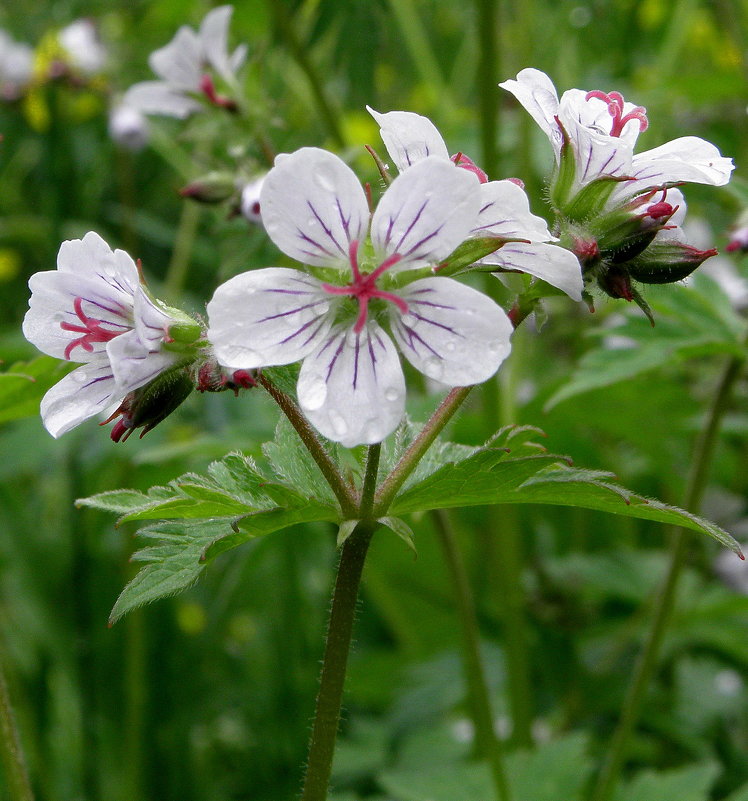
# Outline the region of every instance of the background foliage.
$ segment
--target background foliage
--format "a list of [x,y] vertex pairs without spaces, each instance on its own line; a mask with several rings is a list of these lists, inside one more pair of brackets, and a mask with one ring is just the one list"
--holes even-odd
[[[123,486],[146,491],[235,451],[259,458],[261,443],[273,437],[277,414],[265,395],[195,396],[144,440],[115,445],[91,422],[56,442],[42,428],[28,394],[12,394],[35,374],[39,398],[52,379],[20,334],[30,273],[53,267],[60,241],[94,230],[140,259],[154,287],[200,314],[215,285],[246,267],[272,265],[278,257],[261,230],[219,211],[186,205],[175,190],[219,162],[219,150],[192,158],[176,123],[154,119],[151,146],[137,155],[117,149],[106,133],[108,97],[149,76],[146,55],[169,40],[180,23],[197,24],[210,6],[204,2],[57,2],[0,8],[0,27],[31,44],[81,15],[95,18],[114,65],[99,88],[44,86],[29,103],[0,105],[0,355],[5,369],[0,394],[0,646],[38,798],[287,801],[298,789],[313,704],[335,553],[334,531],[324,521],[269,534],[215,559],[194,589],[134,612],[109,629],[107,618],[123,585],[133,576],[134,522],[114,528],[111,514],[73,506],[75,499]],[[543,136],[507,93],[480,95],[477,79],[485,68],[495,84],[531,64],[550,73],[558,87],[616,89],[647,107],[650,123],[642,148],[690,133],[714,142],[739,165],[729,189],[687,188],[692,235],[723,249],[729,225],[744,205],[748,8],[738,0],[563,0],[497,4],[499,47],[487,66],[480,61],[480,2],[459,5],[446,0],[238,0],[231,28],[234,42],[248,42],[247,92],[277,152],[315,144],[346,153],[371,180],[376,174],[361,145],[379,145],[378,131],[363,107],[414,110],[432,117],[450,146],[481,161],[480,116],[485,103],[498,114],[496,176],[521,176],[536,213],[543,213],[542,189],[552,156]],[[469,508],[454,518],[476,595],[484,652],[518,801],[583,799],[613,728],[664,565],[668,531],[655,523],[555,507]],[[552,305],[542,334],[523,326],[497,385],[475,395],[450,436],[473,446],[502,423],[536,424],[549,433],[547,447],[585,467],[613,470],[626,486],[669,503],[681,504],[692,447],[725,360],[743,353],[744,322],[737,298],[714,280],[716,259],[691,286],[652,287],[646,295],[659,321],[653,332],[637,310],[600,297],[595,316],[563,299]],[[482,801],[491,797],[487,770],[471,756],[454,600],[431,518],[411,515],[418,557],[387,531],[378,534],[367,566],[335,777],[336,801]],[[718,544],[693,536],[677,609],[616,801],[748,800],[748,576],[726,582],[714,573]],[[702,513],[739,535],[746,530],[747,385],[742,379],[727,417]],[[412,417],[423,420],[437,400],[425,393],[412,399]],[[526,670],[525,696],[507,691],[518,664]],[[744,264],[735,259],[721,263],[737,282]],[[330,100],[329,114],[322,112],[314,85]],[[190,241],[186,256],[173,246]]]

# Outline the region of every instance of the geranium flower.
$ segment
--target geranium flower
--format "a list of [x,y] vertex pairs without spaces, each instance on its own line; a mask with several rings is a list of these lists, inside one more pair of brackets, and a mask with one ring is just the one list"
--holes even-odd
[[104,69],[107,59],[107,53],[100,41],[94,23],[89,19],[78,19],[61,30],[58,35],[58,41],[72,67],[85,75],[95,75]]
[[143,386],[184,357],[164,349],[164,343],[169,340],[169,327],[185,321],[169,314],[152,300],[141,284],[137,267],[128,254],[121,250],[113,251],[99,235],[89,231],[82,240],[63,241],[59,251],[56,271],[37,272],[28,280],[31,291],[30,307],[23,322],[23,332],[28,341],[50,356],[84,364],[67,375],[46,393],[41,403],[41,413],[45,427],[57,438],[87,419],[121,402],[128,393]]
[[714,145],[698,137],[688,136],[676,139],[653,149],[634,155],[633,151],[639,134],[648,127],[646,109],[626,102],[620,93],[573,89],[565,91],[560,101],[553,83],[546,74],[536,69],[528,68],[519,72],[516,80],[507,80],[499,85],[514,95],[547,135],[553,147],[557,165],[561,162],[564,143],[568,140],[574,156],[575,170],[570,191],[571,196],[582,187],[603,176],[627,177],[613,192],[609,205],[614,205],[625,196],[632,196],[653,187],[682,182],[693,182],[720,186],[726,184],[734,167],[731,159],[722,157]]
[[20,96],[32,78],[33,72],[33,49],[27,44],[15,42],[7,32],[0,28],[0,99],[15,99]]
[[512,326],[505,312],[486,295],[447,277],[424,277],[407,283],[408,271],[441,263],[470,233],[480,208],[473,177],[438,157],[426,158],[396,179],[386,191],[371,219],[364,190],[353,172],[337,156],[320,149],[307,148],[279,157],[264,181],[260,202],[265,230],[285,254],[311,267],[311,271],[274,267],[239,274],[218,288],[208,307],[209,323],[208,336],[220,364],[232,371],[303,361],[296,391],[302,410],[323,435],[348,447],[379,442],[395,429],[404,414],[405,380],[393,340],[407,360],[422,373],[452,387],[479,383],[493,375],[509,352]]
[[[478,180],[475,189],[480,198],[480,212],[470,235],[529,240],[508,242],[478,263],[493,265],[504,270],[515,270],[535,276],[560,289],[576,300],[580,300],[583,286],[581,271],[577,258],[570,251],[551,243],[557,240],[551,233],[545,220],[531,213],[527,196],[519,184],[511,180],[488,181],[487,176],[468,158],[459,153],[450,158],[457,166],[473,173]],[[380,126],[380,133],[390,156],[401,173],[428,156],[436,157],[445,161],[450,160],[447,147],[440,133],[429,119],[415,113],[400,111],[381,113],[366,107]]]
[[204,108],[201,98],[207,99],[211,104],[231,109],[236,109],[235,101],[218,93],[214,81],[215,76],[229,88],[235,88],[236,74],[246,58],[246,46],[242,45],[229,55],[227,47],[228,28],[233,6],[222,6],[208,12],[197,32],[188,26],[182,26],[169,44],[151,54],[149,64],[160,80],[135,84],[125,94],[123,102],[139,109],[145,114],[156,114],[184,118]]

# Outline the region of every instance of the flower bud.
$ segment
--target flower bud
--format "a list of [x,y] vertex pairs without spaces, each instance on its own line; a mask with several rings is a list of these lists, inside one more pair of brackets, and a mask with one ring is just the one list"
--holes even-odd
[[236,190],[236,180],[233,174],[225,172],[214,171],[206,174],[192,182],[180,190],[180,196],[192,199],[202,203],[211,204],[223,202],[232,196]]
[[141,438],[176,409],[189,395],[195,387],[191,377],[189,364],[181,363],[163,372],[147,384],[127,394],[121,404],[110,417],[100,425],[104,425],[119,417],[112,429],[110,436],[114,442],[125,441],[135,429],[142,427]]
[[242,369],[233,371],[229,371],[221,367],[215,359],[211,358],[204,362],[197,371],[196,389],[201,392],[220,392],[230,390],[237,396],[240,388],[250,389],[256,386],[258,371]]
[[701,250],[676,240],[662,240],[653,242],[641,255],[627,263],[628,272],[635,280],[648,284],[660,284],[677,282],[684,279],[700,266],[705,260],[717,254],[717,249]]

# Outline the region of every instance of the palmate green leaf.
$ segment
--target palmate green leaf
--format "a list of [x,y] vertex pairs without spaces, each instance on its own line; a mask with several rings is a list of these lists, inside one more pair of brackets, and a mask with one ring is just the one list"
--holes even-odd
[[676,801],[707,801],[710,797],[710,789],[720,771],[717,764],[710,762],[662,772],[643,771],[630,782],[618,788],[614,796],[614,801]]
[[37,415],[41,398],[49,388],[60,380],[77,365],[47,356],[40,356],[30,361],[14,363],[4,372],[0,373],[0,423]]
[[[617,327],[597,330],[594,335],[601,339],[600,344],[583,356],[569,382],[560,387],[545,404],[547,410],[566,400],[588,391],[601,388],[645,373],[671,363],[677,363],[699,356],[724,354],[739,356],[744,355],[745,349],[741,343],[745,330],[745,322],[733,309],[729,299],[715,282],[706,276],[696,275],[692,286],[669,285],[654,289],[646,296],[657,320],[654,330],[641,316],[627,315]],[[626,347],[619,347],[615,341],[631,343]]]
[[132,560],[147,563],[125,587],[114,605],[109,620],[110,625],[133,609],[160,598],[173,595],[189,587],[197,580],[204,569],[203,553],[209,544],[224,535],[230,530],[230,522],[225,520],[203,520],[199,521],[162,522],[147,527],[138,532],[138,536],[158,543],[134,553]]
[[418,511],[459,506],[532,503],[578,507],[670,524],[707,534],[737,553],[741,551],[735,540],[720,527],[686,511],[638,495],[613,482],[611,474],[574,468],[562,463],[558,455],[546,454],[516,458],[506,452],[483,448],[461,462],[447,464],[424,480],[408,489],[394,501],[389,513],[395,515]]

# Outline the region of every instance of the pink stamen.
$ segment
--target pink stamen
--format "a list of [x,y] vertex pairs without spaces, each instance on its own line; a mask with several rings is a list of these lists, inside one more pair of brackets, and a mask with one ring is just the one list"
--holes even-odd
[[212,79],[210,75],[206,73],[201,77],[200,84],[200,89],[202,92],[213,105],[224,108],[230,111],[237,111],[237,105],[235,101],[217,93]]
[[359,308],[358,314],[353,330],[359,334],[365,326],[368,316],[368,303],[370,299],[376,298],[393,303],[403,315],[408,312],[408,305],[402,298],[393,293],[378,289],[376,285],[377,279],[388,269],[403,258],[399,253],[391,255],[369,274],[362,274],[359,267],[357,258],[359,242],[355,240],[350,243],[349,250],[349,256],[354,280],[348,286],[339,286],[328,284],[322,284],[323,289],[330,294],[350,296],[356,298]]
[[92,352],[94,343],[109,341],[124,332],[107,330],[102,328],[102,321],[87,316],[82,309],[82,297],[77,297],[74,302],[74,309],[83,326],[76,325],[62,321],[59,326],[65,331],[83,334],[84,335],[70,342],[66,347],[64,353],[64,358],[70,361],[70,355],[75,347],[81,346],[86,352]]
[[648,128],[648,120],[646,116],[646,109],[639,105],[627,114],[623,116],[624,104],[624,100],[622,95],[617,92],[611,92],[607,94],[598,90],[587,92],[585,99],[588,101],[593,98],[601,100],[607,104],[609,113],[613,120],[611,126],[610,135],[614,137],[620,137],[626,124],[632,121],[638,121],[641,133]]

